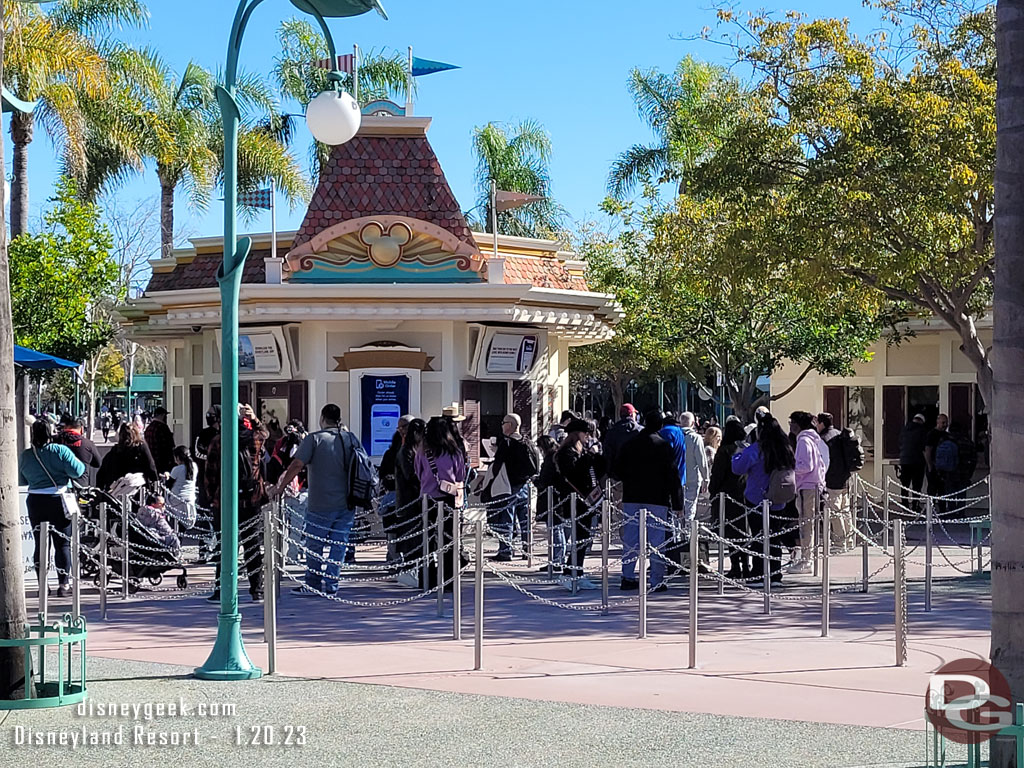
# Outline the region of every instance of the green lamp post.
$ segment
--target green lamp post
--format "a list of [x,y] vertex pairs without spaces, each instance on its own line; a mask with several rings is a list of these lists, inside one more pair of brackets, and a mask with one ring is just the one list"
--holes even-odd
[[[221,366],[222,376],[221,399],[221,550],[220,609],[215,644],[206,662],[194,671],[198,678],[214,680],[237,680],[258,678],[262,673],[246,655],[240,631],[241,616],[238,610],[238,441],[238,304],[243,267],[251,247],[250,237],[238,239],[236,233],[238,166],[238,131],[241,114],[235,96],[239,54],[242,37],[253,12],[264,0],[241,0],[235,15],[228,45],[224,84],[216,89],[222,115],[224,134],[224,256],[218,275],[221,297]],[[355,99],[340,90],[341,73],[333,71],[328,75],[334,88],[312,100],[307,110],[307,123],[314,137],[324,143],[336,145],[352,139],[359,127],[360,111]],[[332,63],[337,61],[335,45],[325,18],[356,16],[375,9],[387,19],[377,0],[291,0],[293,5],[316,19],[324,33]]]

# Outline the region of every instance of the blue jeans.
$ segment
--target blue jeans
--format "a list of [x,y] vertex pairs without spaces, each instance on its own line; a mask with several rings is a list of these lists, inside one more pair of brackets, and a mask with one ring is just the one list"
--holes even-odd
[[552,528],[552,563],[556,566],[560,567],[565,565],[566,561],[566,535],[569,524],[556,522]]
[[[306,583],[309,587],[329,593],[337,592],[340,565],[344,562],[348,546],[349,535],[355,519],[355,511],[342,508],[332,512],[324,513],[307,510],[305,526],[307,554]],[[324,549],[329,546],[329,552],[325,570]]]
[[[653,504],[623,503],[623,514],[626,519],[622,526],[621,535],[623,546],[623,556],[622,575],[624,579],[636,580],[637,557],[639,552],[639,521],[640,511],[646,508],[648,512],[647,523],[647,542],[649,547],[662,551],[666,536],[672,525],[668,507]],[[666,558],[660,554],[647,552],[649,584],[653,588],[664,581],[666,570]]]
[[491,527],[499,537],[498,556],[511,556],[512,552],[511,542],[516,528],[520,531],[524,548],[528,542],[530,508],[530,485],[524,485],[519,491],[511,495],[499,497],[493,502],[502,502],[493,509],[491,515]]

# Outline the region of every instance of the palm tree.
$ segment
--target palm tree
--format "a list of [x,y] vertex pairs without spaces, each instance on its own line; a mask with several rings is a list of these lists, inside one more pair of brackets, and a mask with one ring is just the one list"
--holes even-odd
[[5,7],[3,20],[6,44],[4,50],[5,84],[21,99],[39,102],[34,114],[13,113],[10,126],[14,158],[10,225],[12,238],[26,231],[28,215],[28,148],[33,139],[37,118],[52,140],[62,148],[74,171],[81,171],[85,164],[85,123],[81,107],[82,98],[105,98],[110,92],[105,55],[110,45],[102,40],[109,31],[128,24],[144,24],[148,15],[142,0],[61,0],[46,14],[37,6],[24,3],[10,3]]
[[[997,163],[995,177],[995,225],[994,335],[991,359],[993,371],[991,499],[992,507],[992,579],[991,662],[1008,678],[1014,702],[1024,702],[1024,566],[1020,557],[1024,546],[1024,513],[1019,502],[1024,480],[1020,459],[1024,449],[1024,434],[1019,427],[1024,421],[1024,353],[1024,296],[1021,292],[1021,277],[1024,273],[1024,221],[1019,214],[1024,196],[1024,0],[999,0],[997,7]],[[995,768],[1011,768],[1015,762],[1011,742],[994,741],[991,764]]]
[[[154,51],[122,48],[111,57],[111,70],[119,74],[117,94],[113,99],[91,100],[86,111],[90,121],[86,193],[92,197],[135,172],[141,172],[146,161],[154,163],[161,190],[160,204],[161,258],[169,257],[174,247],[174,203],[177,190],[184,188],[192,206],[204,209],[221,174],[223,139],[220,114],[215,95],[217,77],[192,61],[178,77]],[[305,198],[309,188],[297,164],[270,127],[277,112],[277,102],[266,83],[254,75],[240,74],[235,95],[244,114],[239,134],[240,190],[247,191],[273,178],[279,190],[293,203]]]
[[[642,71],[637,69],[631,70],[628,87],[641,117],[655,133],[656,142],[650,145],[636,144],[621,154],[613,163],[608,180],[608,191],[611,196],[621,199],[642,183],[681,182],[683,175],[714,150],[718,143],[723,140],[737,107],[742,103],[740,84],[724,68],[701,62],[687,56],[678,64],[674,73],[670,75],[652,70]],[[685,185],[680,183],[679,192],[683,191]]]
[[[321,32],[306,20],[293,18],[283,21],[278,30],[278,37],[281,53],[276,59],[274,75],[283,96],[298,103],[304,110],[311,100],[330,87],[327,70],[315,66],[315,62],[328,58],[329,53],[326,41]],[[400,55],[387,56],[370,51],[360,56],[358,99],[364,105],[374,100],[385,99],[397,94],[404,97],[409,86],[407,66]],[[314,141],[310,158],[311,176],[316,179],[330,155],[330,147]],[[290,116],[282,116],[281,122],[276,126],[285,138],[290,139],[292,133]],[[342,88],[353,93],[352,75],[343,73]]]
[[475,182],[478,189],[477,209],[484,209],[484,221],[476,223],[488,232],[492,232],[492,216],[490,206],[490,190],[492,180],[499,189],[539,196],[545,199],[512,210],[498,213],[498,233],[528,237],[556,237],[561,231],[566,214],[563,208],[549,197],[551,184],[549,170],[552,148],[549,135],[539,123],[528,120],[511,127],[493,122],[474,129],[472,144],[476,162]]

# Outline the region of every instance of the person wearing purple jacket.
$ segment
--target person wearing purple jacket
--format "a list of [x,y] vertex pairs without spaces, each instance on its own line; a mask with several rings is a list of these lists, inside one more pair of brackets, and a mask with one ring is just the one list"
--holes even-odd
[[790,569],[791,573],[801,574],[812,573],[811,558],[815,542],[815,529],[814,518],[818,511],[822,492],[825,487],[825,478],[829,465],[829,450],[815,428],[816,419],[810,412],[796,411],[790,415],[790,432],[798,434],[795,455],[795,483],[800,530],[800,552]]
[[[435,535],[439,502],[445,509],[444,538],[445,546],[454,541],[454,508],[464,502],[467,461],[462,442],[455,430],[454,425],[443,417],[432,417],[427,423],[424,443],[416,454],[414,465],[420,483],[421,493],[429,499],[428,516],[430,554],[436,551],[437,543]],[[424,589],[434,589],[437,585],[437,562],[431,561],[428,567],[428,583],[419,585]],[[451,578],[455,561],[453,549],[449,548],[444,555],[444,575],[447,580]]]

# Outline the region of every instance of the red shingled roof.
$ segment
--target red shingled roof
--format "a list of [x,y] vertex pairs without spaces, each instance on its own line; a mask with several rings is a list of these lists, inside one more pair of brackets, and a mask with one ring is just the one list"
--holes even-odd
[[540,258],[520,256],[505,256],[504,279],[506,284],[532,284],[538,287],[586,291],[588,287],[583,277],[572,275],[561,262],[553,258]]
[[[223,258],[221,254],[198,254],[189,264],[178,264],[173,271],[153,274],[147,288],[147,292],[208,288],[217,286],[216,276]],[[250,253],[243,270],[242,283],[265,283],[265,258],[270,256],[269,248],[265,250],[255,250]]]
[[425,135],[407,136],[357,136],[345,144],[335,147],[310,203],[306,216],[298,232],[293,247],[302,245],[328,227],[340,222],[372,215],[403,215],[432,223],[446,230],[476,250],[476,244],[459,206],[447,182],[436,156]]

